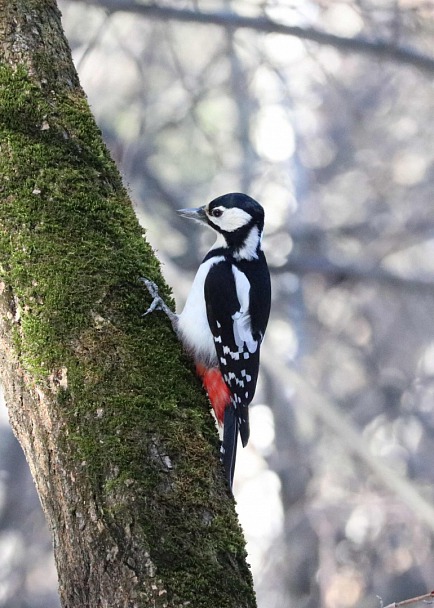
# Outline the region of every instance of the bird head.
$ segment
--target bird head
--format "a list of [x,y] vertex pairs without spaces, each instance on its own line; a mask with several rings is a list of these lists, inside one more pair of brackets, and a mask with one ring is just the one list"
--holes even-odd
[[216,198],[203,207],[179,210],[180,215],[207,225],[217,233],[217,239],[215,247],[229,248],[235,257],[250,259],[257,257],[257,251],[260,247],[261,238],[264,225],[264,211],[261,205],[247,195],[240,193],[231,193]]

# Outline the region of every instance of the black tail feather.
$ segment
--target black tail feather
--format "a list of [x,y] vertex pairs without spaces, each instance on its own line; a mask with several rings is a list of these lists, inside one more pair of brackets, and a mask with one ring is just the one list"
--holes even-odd
[[224,421],[223,440],[221,448],[221,459],[223,463],[227,480],[232,491],[233,480],[235,467],[238,435],[238,422],[234,407],[230,406],[226,408],[224,416]]
[[241,415],[238,419],[240,435],[243,447],[247,447],[246,446],[248,442],[250,433],[249,422],[249,405],[241,405],[238,411]]

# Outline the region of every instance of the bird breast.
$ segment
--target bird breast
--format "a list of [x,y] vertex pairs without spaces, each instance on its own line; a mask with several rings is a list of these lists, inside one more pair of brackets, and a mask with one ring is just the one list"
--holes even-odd
[[224,260],[224,256],[215,256],[201,264],[194,279],[192,286],[183,310],[179,316],[178,327],[178,331],[184,346],[188,352],[192,355],[196,363],[201,362],[209,367],[217,365],[217,360],[213,336],[210,329],[207,316],[204,292],[204,285],[208,272],[213,265]]

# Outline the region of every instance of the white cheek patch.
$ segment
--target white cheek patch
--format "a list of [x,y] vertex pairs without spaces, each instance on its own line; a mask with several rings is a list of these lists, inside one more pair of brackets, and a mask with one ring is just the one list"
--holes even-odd
[[236,230],[249,223],[252,218],[250,214],[238,208],[222,208],[223,212],[222,216],[216,217],[211,216],[210,221],[217,226],[222,230],[226,232],[232,232]]

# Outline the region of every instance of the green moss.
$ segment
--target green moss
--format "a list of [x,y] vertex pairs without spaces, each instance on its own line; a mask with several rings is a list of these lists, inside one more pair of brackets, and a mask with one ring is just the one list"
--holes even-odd
[[216,474],[217,437],[208,412],[208,406],[165,316],[157,312],[150,318],[141,316],[150,300],[138,278],[144,275],[158,281],[165,297],[171,295],[161,281],[159,266],[139,227],[129,200],[81,93],[69,90],[49,96],[33,84],[23,69],[14,72],[3,65],[0,69],[0,233],[0,265],[5,283],[12,288],[20,313],[20,322],[14,326],[14,343],[22,365],[33,381],[48,389],[63,369],[67,375],[67,388],[60,382],[56,402],[66,430],[58,437],[59,447],[71,461],[71,466],[87,475],[95,493],[102,494],[107,516],[116,520],[133,507],[124,501],[131,493],[137,522],[162,580],[174,600],[190,601],[195,608],[231,608],[240,596],[245,606],[255,606],[250,574],[246,567],[244,545],[231,500],[216,500],[227,492],[221,475]]

